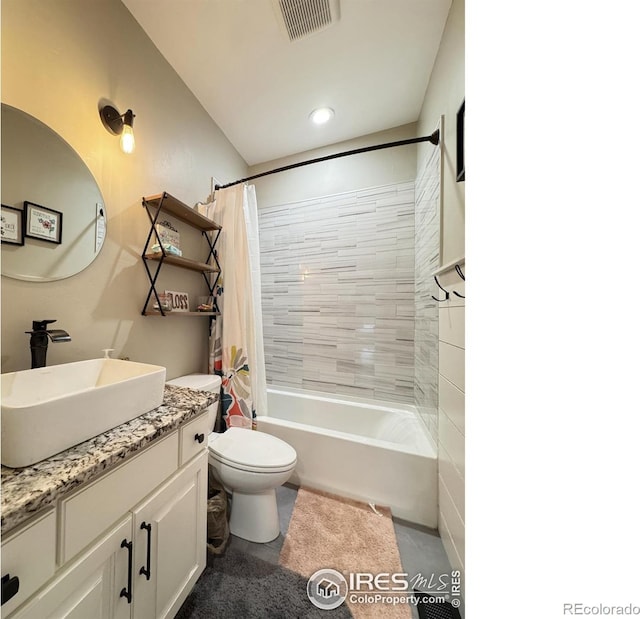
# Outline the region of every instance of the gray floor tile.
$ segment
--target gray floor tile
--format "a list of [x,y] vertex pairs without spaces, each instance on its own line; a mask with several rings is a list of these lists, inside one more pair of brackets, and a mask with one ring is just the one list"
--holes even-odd
[[411,578],[419,574],[423,576],[430,574],[440,575],[450,572],[451,568],[438,532],[418,525],[394,519],[394,528],[403,566]]
[[[426,590],[424,582],[436,582],[439,576],[450,572],[451,568],[438,532],[418,525],[394,519],[394,529],[404,571],[408,574],[410,586],[419,590]],[[412,607],[412,619],[419,619],[417,607]]]
[[297,495],[297,487],[287,484],[286,484],[277,488],[276,493],[280,525],[282,535],[286,535],[291,517],[293,512],[295,502]]

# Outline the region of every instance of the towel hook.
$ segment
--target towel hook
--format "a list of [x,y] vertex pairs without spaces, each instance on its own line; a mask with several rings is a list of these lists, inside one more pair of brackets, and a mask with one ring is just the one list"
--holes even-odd
[[[464,273],[463,273],[459,264],[455,264],[455,269],[460,278],[464,281],[466,280]],[[465,296],[460,294],[454,290],[453,294],[460,298],[465,298]]]
[[443,299],[439,299],[432,295],[432,299],[433,299],[438,302],[443,302],[448,300],[450,296],[449,292],[444,288],[441,285],[438,280],[437,276],[434,275],[434,279],[437,286],[444,292],[445,292],[445,298]]

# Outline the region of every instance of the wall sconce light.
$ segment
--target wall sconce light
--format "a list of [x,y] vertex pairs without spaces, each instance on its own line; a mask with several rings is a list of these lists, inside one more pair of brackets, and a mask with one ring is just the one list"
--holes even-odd
[[120,147],[124,153],[129,154],[133,152],[135,148],[135,140],[132,127],[134,115],[130,108],[124,114],[120,114],[117,109],[109,105],[106,105],[100,109],[100,117],[105,128],[113,135],[120,135]]

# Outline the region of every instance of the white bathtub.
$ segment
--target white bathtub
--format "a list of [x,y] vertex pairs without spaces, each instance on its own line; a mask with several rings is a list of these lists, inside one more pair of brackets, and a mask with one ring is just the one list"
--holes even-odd
[[314,488],[359,500],[390,507],[395,517],[434,528],[437,528],[437,455],[431,439],[413,406],[396,404],[384,405],[375,401],[365,401],[344,396],[335,397],[319,392],[268,387],[268,416],[257,416],[257,429],[281,438],[295,448],[298,458],[297,466],[290,480],[294,484]]

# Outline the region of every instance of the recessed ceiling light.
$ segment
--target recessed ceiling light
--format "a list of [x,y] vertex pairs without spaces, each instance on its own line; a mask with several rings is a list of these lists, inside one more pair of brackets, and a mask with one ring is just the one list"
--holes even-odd
[[310,115],[310,119],[313,123],[318,125],[323,124],[329,121],[335,114],[334,109],[327,107],[315,109]]

